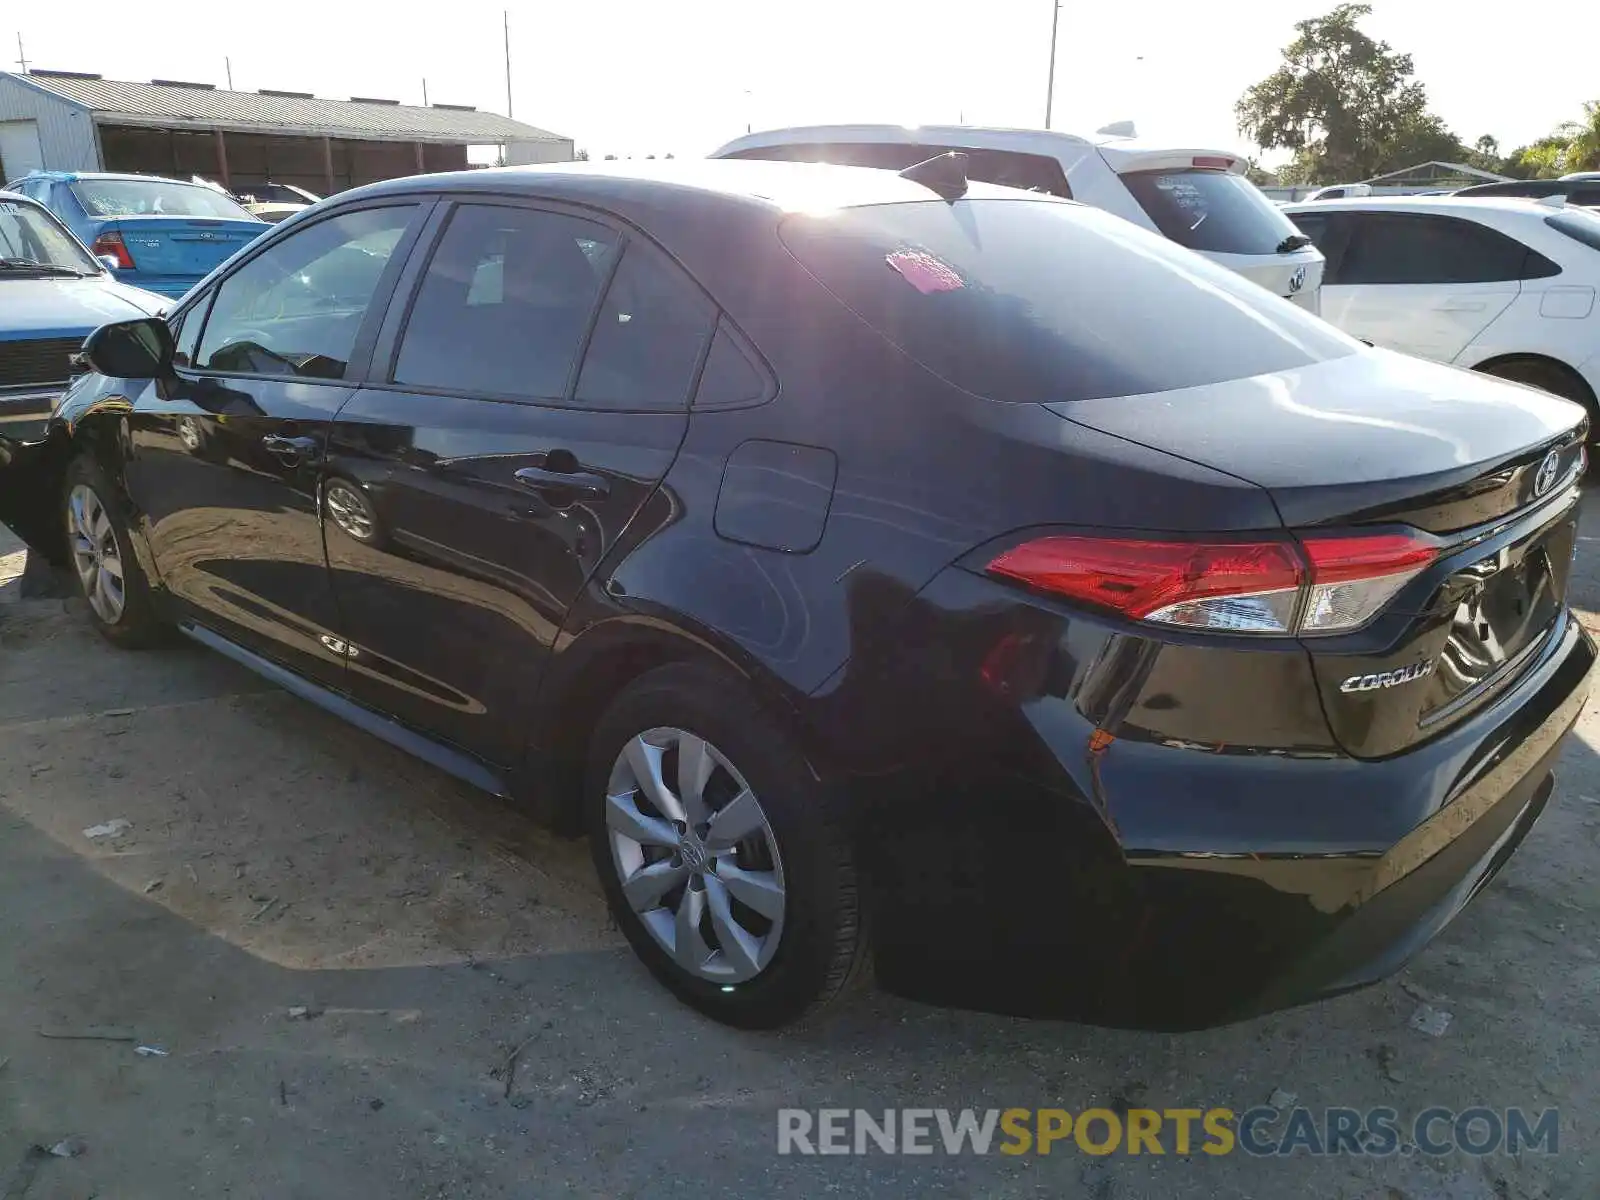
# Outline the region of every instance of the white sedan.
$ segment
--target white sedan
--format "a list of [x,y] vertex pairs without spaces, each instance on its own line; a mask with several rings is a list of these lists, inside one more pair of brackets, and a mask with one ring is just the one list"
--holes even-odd
[[1344,331],[1379,346],[1529,384],[1582,403],[1591,413],[1592,428],[1600,433],[1600,304],[1600,216],[1577,207],[1523,199],[1431,197],[1366,198],[1291,204],[1283,211],[1319,246],[1327,260],[1321,299],[1321,315]]

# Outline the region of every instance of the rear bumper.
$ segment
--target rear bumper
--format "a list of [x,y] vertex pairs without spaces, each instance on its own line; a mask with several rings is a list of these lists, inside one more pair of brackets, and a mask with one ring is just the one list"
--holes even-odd
[[176,300],[181,298],[202,279],[204,275],[186,275],[178,276],[145,274],[135,270],[114,272],[118,282]]
[[[1081,665],[1102,658],[1085,629],[1068,629],[1060,642],[1081,654],[1068,678],[1034,687],[1004,716],[977,720],[982,732],[944,734],[952,754],[931,748],[933,771],[884,771],[854,784],[872,882],[879,980],[888,989],[934,1003],[1141,1028],[1186,1029],[1221,1024],[1357,988],[1390,975],[1439,932],[1498,871],[1535,823],[1551,793],[1553,763],[1588,694],[1597,651],[1570,615],[1520,681],[1488,708],[1416,749],[1383,761],[1356,761],[1335,752],[1250,751],[1103,734],[1079,712],[1087,676]],[[968,669],[954,662],[941,675],[960,678]]]

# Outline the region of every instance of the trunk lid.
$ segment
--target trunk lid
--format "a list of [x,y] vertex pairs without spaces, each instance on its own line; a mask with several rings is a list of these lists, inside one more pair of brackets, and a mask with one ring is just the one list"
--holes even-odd
[[160,216],[126,216],[100,222],[96,235],[113,232],[120,234],[137,271],[151,275],[203,276],[271,227],[267,223],[256,221]]
[[1372,350],[1286,372],[1174,392],[1047,405],[1058,415],[1248,480],[1266,489],[1290,530],[1327,532],[1409,527],[1433,534],[1439,557],[1406,585],[1372,623],[1351,633],[1304,638],[1330,727],[1343,748],[1356,757],[1386,757],[1435,736],[1491,703],[1535,663],[1565,619],[1565,595],[1576,539],[1577,491],[1584,461],[1585,416],[1581,407],[1539,391],[1381,351]]

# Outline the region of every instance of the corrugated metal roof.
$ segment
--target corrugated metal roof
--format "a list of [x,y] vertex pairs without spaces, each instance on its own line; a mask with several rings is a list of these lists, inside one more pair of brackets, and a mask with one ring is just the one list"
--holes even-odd
[[322,134],[342,138],[490,144],[512,141],[568,141],[564,137],[497,114],[447,107],[422,107],[376,102],[346,101],[223,90],[192,86],[114,81],[93,78],[11,74],[11,78],[56,95],[92,111],[100,122],[126,121],[131,124],[205,128],[297,134]]

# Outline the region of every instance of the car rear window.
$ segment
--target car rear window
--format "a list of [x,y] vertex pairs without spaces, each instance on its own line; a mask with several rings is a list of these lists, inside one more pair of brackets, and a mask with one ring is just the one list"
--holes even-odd
[[70,186],[90,218],[112,218],[153,215],[195,218],[257,220],[230,197],[206,187],[173,181],[151,180],[96,179],[78,181]]
[[1251,183],[1241,175],[1210,169],[1129,172],[1119,177],[1162,234],[1173,241],[1192,250],[1255,255],[1275,254],[1280,243],[1298,233],[1292,223]]
[[782,223],[782,239],[797,259],[846,305],[924,367],[971,393],[1006,402],[1057,402],[1165,391],[1297,368],[1356,351],[1358,344],[1310,314],[1240,277],[1110,214],[1069,202],[1018,198],[867,206],[824,215],[793,214]]
[[1545,218],[1545,223],[1552,228],[1593,249],[1600,250],[1600,216],[1586,211],[1562,211]]

